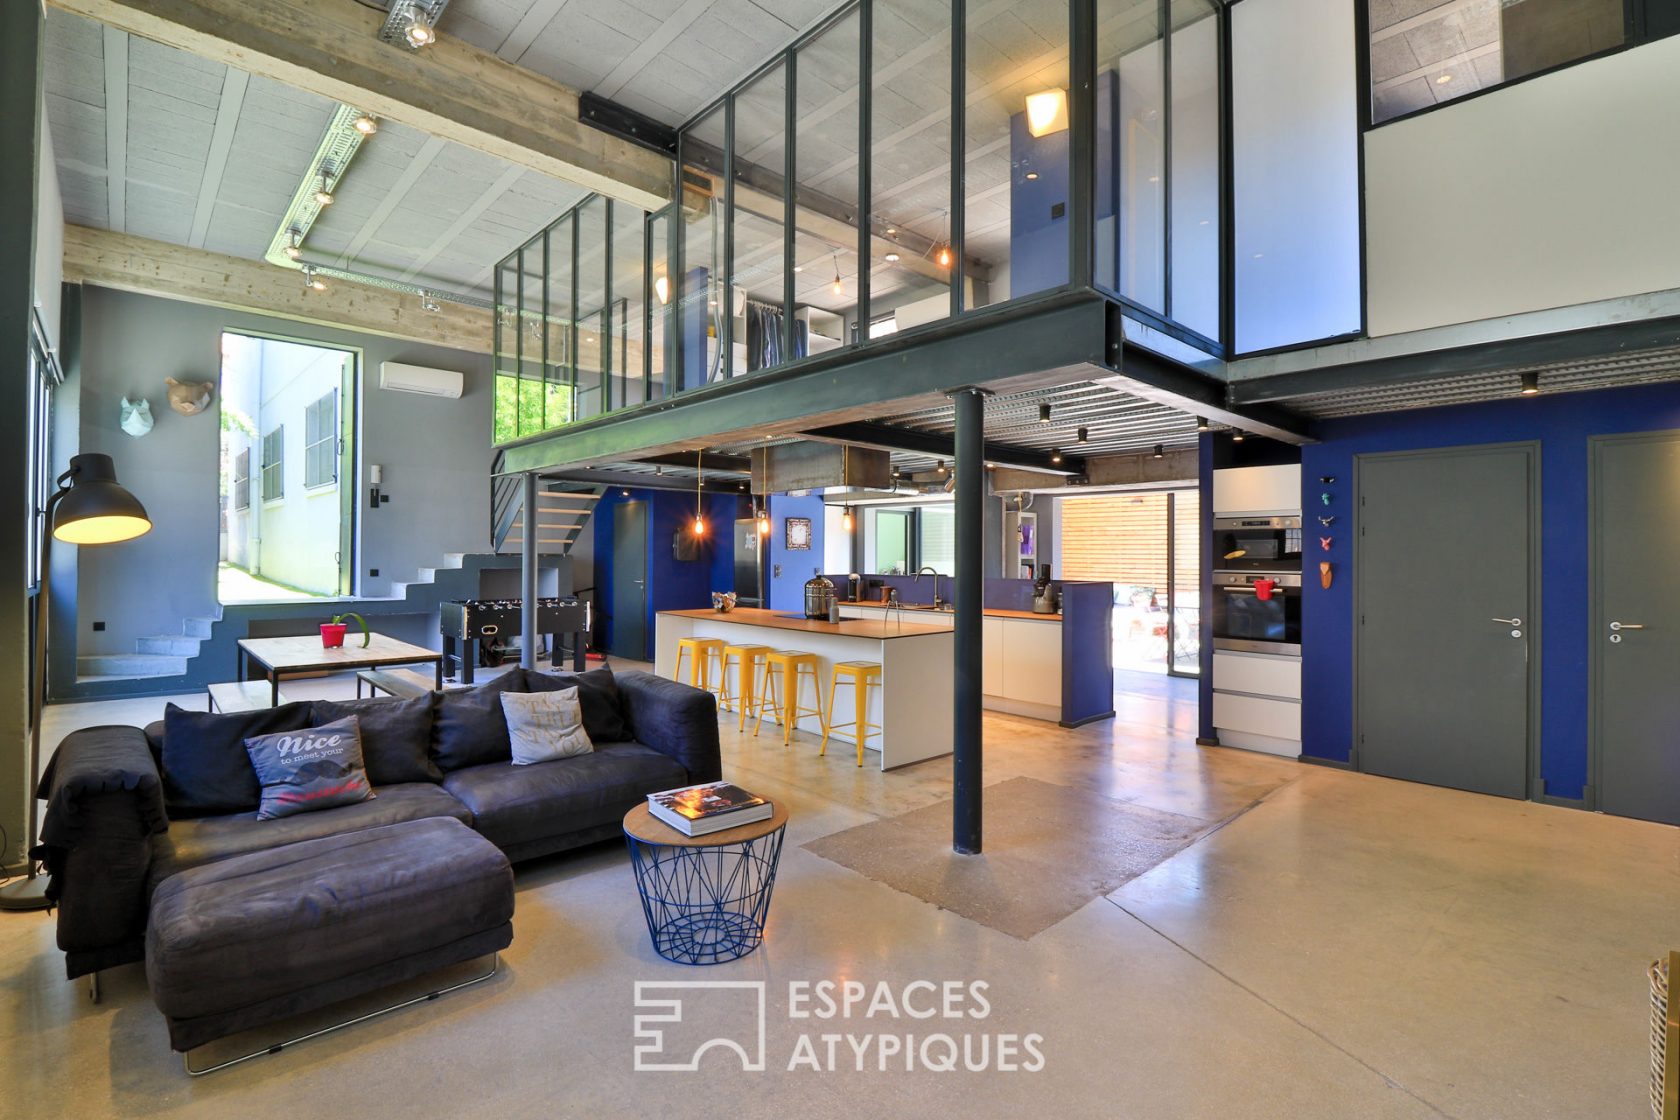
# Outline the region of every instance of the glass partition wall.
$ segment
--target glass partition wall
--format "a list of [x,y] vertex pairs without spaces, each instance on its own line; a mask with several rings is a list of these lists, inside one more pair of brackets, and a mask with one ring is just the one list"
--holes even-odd
[[595,196],[584,201],[496,269],[497,443],[615,411],[1046,293],[1094,287],[1191,343],[1221,356],[1226,226],[1223,11],[1214,0],[854,0],[831,14],[678,130],[673,203],[653,215]]

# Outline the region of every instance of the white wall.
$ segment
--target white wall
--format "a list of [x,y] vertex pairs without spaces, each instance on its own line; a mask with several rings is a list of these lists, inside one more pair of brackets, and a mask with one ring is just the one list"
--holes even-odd
[[1680,287],[1680,41],[1679,36],[1575,66],[1370,132],[1365,139],[1368,314],[1369,334],[1384,335]]

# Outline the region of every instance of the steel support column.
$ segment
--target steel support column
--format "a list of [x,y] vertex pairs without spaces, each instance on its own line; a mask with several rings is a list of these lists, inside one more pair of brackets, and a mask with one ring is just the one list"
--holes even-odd
[[954,652],[953,849],[960,854],[978,854],[982,849],[982,719],[984,511],[986,480],[984,441],[984,390],[970,387],[952,392],[955,409],[955,509]]
[[521,643],[520,666],[527,670],[537,669],[536,650],[539,640],[538,631],[538,474],[526,471],[521,477],[522,491],[521,584]]

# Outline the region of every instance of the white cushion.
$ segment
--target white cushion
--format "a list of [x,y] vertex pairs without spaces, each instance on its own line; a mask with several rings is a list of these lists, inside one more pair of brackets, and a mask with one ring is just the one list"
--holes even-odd
[[512,749],[512,762],[516,765],[526,765],[591,753],[593,745],[583,727],[577,687],[537,693],[502,693],[501,699]]

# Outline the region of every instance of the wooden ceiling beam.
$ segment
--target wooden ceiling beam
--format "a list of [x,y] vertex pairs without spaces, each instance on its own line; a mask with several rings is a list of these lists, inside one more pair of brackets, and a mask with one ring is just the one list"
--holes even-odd
[[579,117],[578,92],[448,35],[445,27],[431,46],[414,52],[378,40],[383,14],[354,0],[48,0],[53,6],[111,27],[310,92],[650,211],[670,199],[673,161],[584,124]]
[[304,294],[300,275],[266,264],[108,231],[66,224],[64,234],[64,280],[267,315],[285,319],[442,346],[477,353],[489,353],[493,344],[491,311],[440,301],[438,312],[425,311],[418,296],[334,279],[326,292]]

